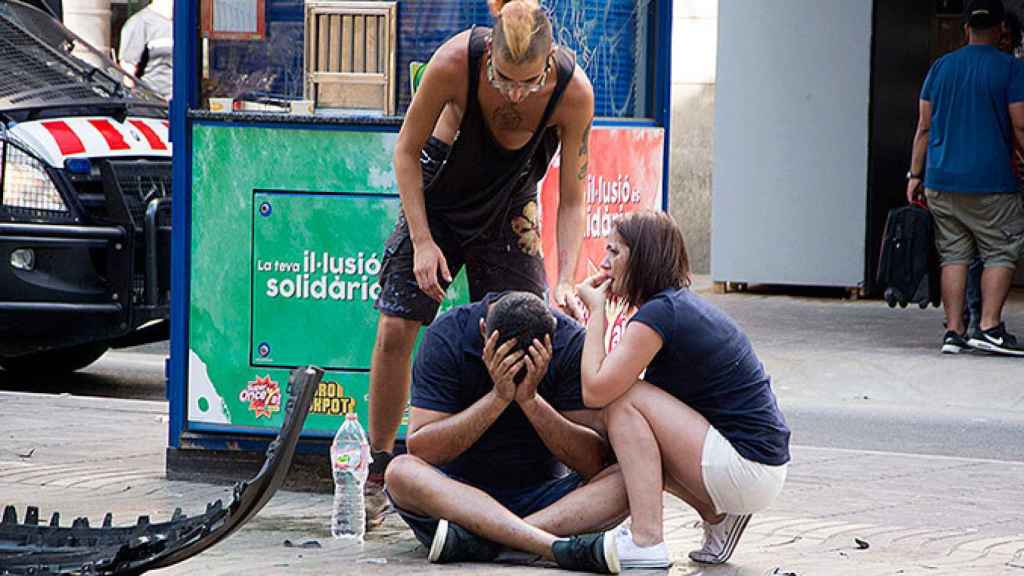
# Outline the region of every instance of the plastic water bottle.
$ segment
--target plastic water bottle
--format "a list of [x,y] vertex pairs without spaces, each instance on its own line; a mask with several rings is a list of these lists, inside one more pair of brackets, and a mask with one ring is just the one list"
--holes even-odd
[[368,442],[364,431],[356,415],[350,413],[337,431],[330,450],[331,456],[332,472],[335,484],[335,491],[331,525],[332,536],[337,539],[351,540],[362,543],[365,531],[364,485],[367,479],[369,464],[371,460]]

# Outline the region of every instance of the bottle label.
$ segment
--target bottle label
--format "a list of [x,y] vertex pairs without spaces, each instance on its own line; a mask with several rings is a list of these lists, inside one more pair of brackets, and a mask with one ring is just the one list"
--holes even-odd
[[333,462],[334,469],[338,471],[353,472],[359,469],[361,464],[362,458],[362,450],[358,449],[350,449],[341,451],[334,455]]

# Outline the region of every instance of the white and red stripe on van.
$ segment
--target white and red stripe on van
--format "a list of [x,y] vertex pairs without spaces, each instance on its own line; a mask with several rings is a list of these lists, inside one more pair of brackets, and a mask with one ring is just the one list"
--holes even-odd
[[123,123],[109,117],[72,117],[24,122],[13,126],[9,131],[16,139],[27,145],[52,167],[63,168],[65,160],[69,158],[153,157],[166,158],[171,157],[171,146],[168,140],[169,123],[165,120],[149,118],[129,118]]

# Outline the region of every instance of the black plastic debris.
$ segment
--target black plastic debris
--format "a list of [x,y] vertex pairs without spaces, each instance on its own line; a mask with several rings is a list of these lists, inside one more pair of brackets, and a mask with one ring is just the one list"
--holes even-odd
[[0,576],[132,576],[178,563],[199,554],[227,537],[247,522],[267,503],[284,481],[312,401],[323,374],[321,368],[301,367],[292,371],[288,381],[288,397],[283,424],[278,435],[268,448],[263,466],[254,478],[235,484],[232,500],[225,507],[221,500],[207,504],[204,514],[193,517],[185,516],[178,508],[167,522],[151,523],[149,516],[140,516],[135,525],[114,527],[111,513],[106,514],[100,527],[91,527],[87,518],[77,517],[70,526],[61,526],[59,513],[53,513],[48,524],[39,523],[39,508],[28,506],[23,522],[19,524],[17,510],[12,506],[5,507],[0,522]]
[[323,547],[320,542],[316,540],[310,540],[300,543],[295,543],[287,539],[283,541],[283,546],[287,548],[315,549],[319,549]]

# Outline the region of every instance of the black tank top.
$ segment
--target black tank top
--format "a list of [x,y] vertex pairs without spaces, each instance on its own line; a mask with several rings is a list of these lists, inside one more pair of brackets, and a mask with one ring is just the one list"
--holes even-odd
[[[497,142],[486,123],[478,97],[481,60],[485,52],[491,29],[473,27],[469,41],[469,87],[465,110],[458,132],[445,161],[436,175],[423,189],[427,211],[432,219],[441,219],[462,243],[467,243],[493,230],[494,226],[506,221],[509,211],[536,199],[536,185],[543,177],[560,143],[557,128],[546,126],[574,71],[575,61],[573,53],[561,47],[554,54],[557,83],[537,127],[527,144],[515,150],[506,149]],[[435,146],[441,142],[430,142]]]

